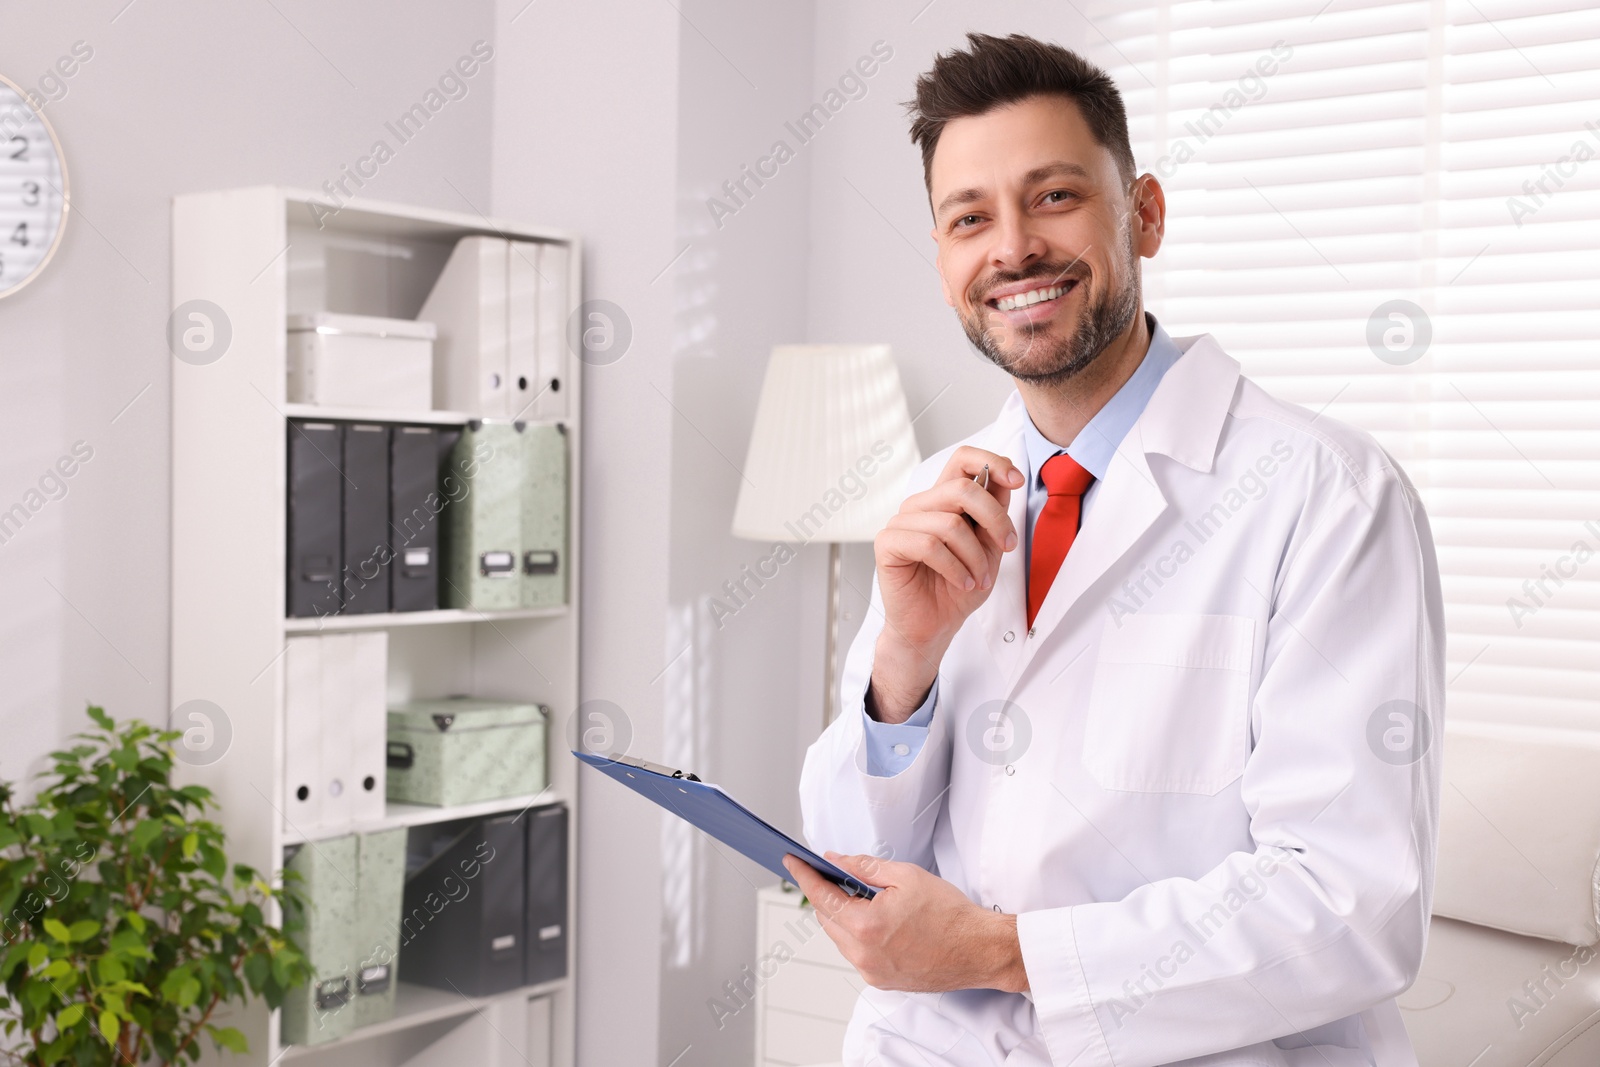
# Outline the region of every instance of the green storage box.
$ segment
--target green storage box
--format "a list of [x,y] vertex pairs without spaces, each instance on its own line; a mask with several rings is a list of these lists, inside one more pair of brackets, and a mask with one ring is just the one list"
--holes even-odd
[[400,946],[400,925],[405,877],[407,829],[401,828],[360,835],[357,888],[357,956],[355,978],[354,1023],[357,1028],[390,1019],[394,1015]]
[[300,873],[299,893],[304,902],[291,904],[285,917],[300,927],[296,940],[304,947],[314,975],[309,984],[290,991],[283,1005],[281,1032],[284,1044],[319,1045],[349,1034],[356,1024],[354,1007],[357,956],[358,868],[358,843],[355,835],[313,842],[289,850],[284,869]]
[[459,697],[415,702],[388,710],[387,799],[405,803],[448,806],[541,792],[547,784],[546,759],[547,709],[540,705]]
[[521,508],[521,607],[530,609],[558,607],[567,603],[568,546],[568,437],[561,424],[526,425],[523,431],[523,478]]
[[450,608],[484,610],[516,609],[521,606],[521,500],[524,436],[510,421],[475,421],[466,425],[451,451],[443,482],[447,498],[442,600]]

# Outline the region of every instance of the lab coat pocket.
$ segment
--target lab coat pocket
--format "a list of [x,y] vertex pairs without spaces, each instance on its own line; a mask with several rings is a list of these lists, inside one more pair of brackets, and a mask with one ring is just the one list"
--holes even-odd
[[1214,795],[1241,775],[1247,755],[1248,701],[1254,630],[1252,618],[1226,615],[1140,614],[1105,624],[1086,719],[1082,761],[1089,774],[1105,789]]

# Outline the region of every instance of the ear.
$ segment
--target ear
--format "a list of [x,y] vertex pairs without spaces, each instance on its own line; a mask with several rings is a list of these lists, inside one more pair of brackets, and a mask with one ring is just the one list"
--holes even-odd
[[1130,210],[1134,228],[1135,248],[1138,255],[1144,258],[1154,258],[1163,243],[1166,209],[1164,191],[1155,175],[1147,173],[1137,178],[1131,190]]

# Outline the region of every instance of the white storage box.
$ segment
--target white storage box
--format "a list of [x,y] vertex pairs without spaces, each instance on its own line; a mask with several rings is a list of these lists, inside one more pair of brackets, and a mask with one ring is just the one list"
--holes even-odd
[[288,402],[334,407],[363,407],[421,411],[432,410],[434,323],[428,322],[328,313],[290,315],[288,319]]

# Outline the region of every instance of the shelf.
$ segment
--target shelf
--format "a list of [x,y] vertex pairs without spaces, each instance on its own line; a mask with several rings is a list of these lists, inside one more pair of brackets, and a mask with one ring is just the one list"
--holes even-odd
[[284,1062],[318,1054],[373,1038],[459,1017],[480,1013],[489,1005],[501,998],[515,996],[531,998],[552,992],[567,985],[568,979],[562,978],[532,986],[522,987],[487,997],[472,997],[446,990],[400,982],[397,987],[395,1015],[390,1019],[361,1028],[344,1037],[323,1044],[286,1046],[280,1058]]
[[[342,829],[285,826],[281,796],[291,762],[286,733],[291,679],[284,666],[285,646],[316,635],[387,637],[385,698],[471,693],[562,708],[579,706],[584,441],[581,420],[585,364],[564,345],[556,345],[545,371],[562,382],[561,394],[543,397],[530,424],[561,423],[568,435],[567,605],[523,610],[520,599],[500,600],[509,610],[459,609],[441,598],[439,610],[286,619],[287,422],[427,427],[447,438],[480,416],[482,404],[437,392],[368,405],[282,402],[288,373],[285,331],[288,311],[331,310],[414,320],[462,236],[561,241],[568,249],[563,321],[582,303],[582,250],[574,235],[476,216],[358,200],[331,212],[319,193],[268,186],[179,195],[172,202],[171,305],[204,299],[226,308],[233,327],[227,358],[205,367],[177,360],[170,382],[171,432],[170,689],[185,698],[202,696],[227,709],[232,740],[212,762],[179,765],[174,775],[211,790],[232,858],[267,873],[282,867],[284,847],[339,834],[426,827],[461,818],[510,819],[534,804],[568,804],[566,927],[574,940],[578,907],[577,761],[551,758],[550,791],[446,808],[381,803],[372,792],[363,819]],[[549,1067],[575,1067],[576,980],[572,978],[484,999],[400,983],[397,1016],[334,1042],[283,1049],[266,1003],[257,997],[233,1014],[233,1023],[253,1038],[238,1067],[271,1067],[285,1052],[295,1067],[449,1067],[526,1067],[519,1053],[536,1023],[548,1031]],[[452,371],[448,346],[437,346],[435,362]],[[237,576],[219,596],[216,575]],[[576,941],[569,945],[568,966],[577,967]],[[493,1040],[496,1026],[511,1036],[510,1043]]]
[[463,425],[479,416],[464,412],[443,410],[411,411],[358,407],[327,407],[316,405],[296,403],[286,403],[283,408],[286,417],[300,419],[446,425]]
[[[324,836],[335,837],[348,833],[373,832],[396,828],[417,826],[519,810],[561,802],[568,798],[550,787],[540,793],[493,799],[461,805],[443,807],[386,802],[384,818],[378,820],[353,824],[346,829]],[[292,828],[284,831],[283,844],[288,845],[302,844],[311,839]]]
[[285,619],[284,626],[287,633],[317,633],[385,629],[397,627],[562,617],[569,612],[567,605],[557,607],[484,611],[457,609],[392,613],[347,614]]

